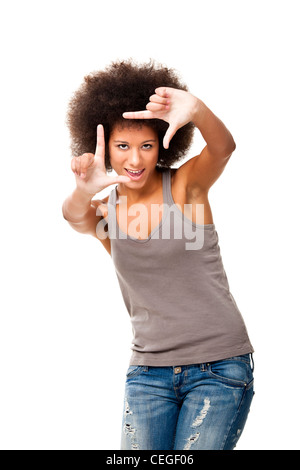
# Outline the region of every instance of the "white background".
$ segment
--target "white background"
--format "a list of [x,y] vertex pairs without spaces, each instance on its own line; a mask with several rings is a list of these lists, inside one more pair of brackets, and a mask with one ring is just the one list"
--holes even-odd
[[[210,190],[210,199],[225,268],[233,295],[242,313],[255,349],[256,394],[246,427],[237,449],[299,449],[299,375],[298,371],[299,315],[299,105],[299,22],[297,1],[189,0],[114,1],[86,0],[19,1],[1,2],[1,164],[1,298],[0,356],[0,448],[8,449],[119,449],[125,373],[131,352],[131,325],[119,289],[112,261],[98,240],[73,231],[61,215],[61,205],[76,183],[70,168],[69,136],[65,123],[66,104],[87,73],[104,67],[113,60],[131,57],[141,62],[153,58],[177,70],[192,92],[203,100],[224,122],[235,138],[237,148],[221,177]],[[187,159],[198,153],[204,144],[198,135]]]

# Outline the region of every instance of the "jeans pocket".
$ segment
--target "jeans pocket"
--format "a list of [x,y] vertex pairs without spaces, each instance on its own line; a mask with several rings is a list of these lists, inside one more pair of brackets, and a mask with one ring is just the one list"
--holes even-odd
[[144,366],[140,366],[132,365],[133,366],[129,366],[129,367],[126,374],[126,378],[129,379],[137,376],[144,370]]
[[253,375],[250,362],[246,361],[241,357],[238,356],[227,359],[210,363],[208,367],[209,374],[213,377],[229,385],[233,386],[242,387],[246,387],[250,386],[253,382]]

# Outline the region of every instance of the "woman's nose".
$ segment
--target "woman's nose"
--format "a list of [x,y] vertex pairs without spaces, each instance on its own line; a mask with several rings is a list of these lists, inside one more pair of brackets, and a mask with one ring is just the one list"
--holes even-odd
[[139,149],[132,149],[129,156],[128,161],[133,167],[132,169],[138,169],[138,165],[140,161],[140,156]]

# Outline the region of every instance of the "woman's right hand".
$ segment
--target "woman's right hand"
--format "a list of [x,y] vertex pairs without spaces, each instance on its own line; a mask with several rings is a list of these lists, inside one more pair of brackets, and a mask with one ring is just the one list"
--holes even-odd
[[87,153],[77,157],[73,157],[71,163],[71,169],[75,175],[77,187],[84,192],[93,197],[96,194],[110,185],[117,183],[127,183],[131,181],[129,177],[125,176],[115,176],[111,177],[106,174],[105,159],[105,148],[104,129],[101,124],[97,126],[97,142],[95,154]]

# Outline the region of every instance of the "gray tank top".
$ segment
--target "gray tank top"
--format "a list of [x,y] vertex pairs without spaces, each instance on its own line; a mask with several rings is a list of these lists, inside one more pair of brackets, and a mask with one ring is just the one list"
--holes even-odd
[[171,366],[210,362],[253,352],[242,316],[230,291],[220,252],[215,224],[200,225],[191,221],[174,202],[171,191],[171,173],[168,169],[162,173],[164,206],[161,220],[147,239],[138,239],[125,234],[119,227],[116,216],[117,193],[115,188],[111,191],[108,202],[108,230],[111,242],[111,254],[124,301],[132,322],[133,342],[130,365]]

